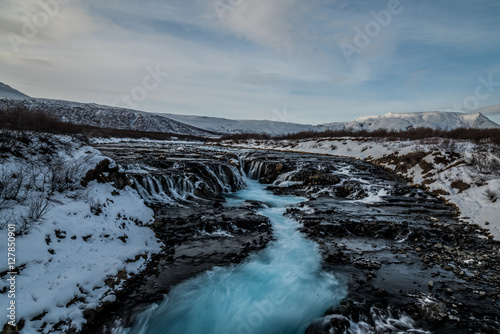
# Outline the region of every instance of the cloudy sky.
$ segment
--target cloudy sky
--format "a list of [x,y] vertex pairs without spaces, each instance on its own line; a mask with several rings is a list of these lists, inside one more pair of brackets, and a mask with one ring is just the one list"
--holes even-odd
[[132,107],[140,110],[244,119],[267,119],[314,124],[335,121],[346,121],[363,116],[388,113],[438,110],[471,112],[479,108],[492,119],[500,122],[500,0],[369,0],[142,0],[0,0],[0,81],[31,96]]

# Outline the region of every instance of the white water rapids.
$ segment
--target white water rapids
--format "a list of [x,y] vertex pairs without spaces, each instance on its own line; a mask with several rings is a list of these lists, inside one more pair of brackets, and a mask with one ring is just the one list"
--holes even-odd
[[268,244],[267,248],[251,256],[241,264],[215,268],[173,288],[162,303],[151,307],[139,315],[133,327],[123,332],[130,334],[165,334],[169,333],[182,334],[246,334],[257,333],[280,334],[303,333],[312,320],[321,316],[328,307],[338,304],[345,295],[346,289],[330,274],[322,271],[321,260],[317,245],[303,236],[298,230],[299,223],[283,216],[287,206],[301,202],[304,198],[277,196],[265,190],[265,186],[253,180],[247,180],[247,188],[227,197],[227,205],[237,206],[246,200],[256,200],[264,203],[269,207],[258,211],[269,218],[273,225],[275,240]]

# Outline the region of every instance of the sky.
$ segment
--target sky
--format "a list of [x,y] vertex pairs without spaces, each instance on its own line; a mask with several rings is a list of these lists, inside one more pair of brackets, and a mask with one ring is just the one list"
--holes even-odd
[[500,123],[500,1],[496,0],[358,0],[54,0],[0,0],[0,81],[31,96],[119,106],[154,112],[221,117],[236,119],[263,119],[310,124],[352,120],[361,116],[380,115],[390,112],[450,111],[473,112],[478,109],[491,119]]

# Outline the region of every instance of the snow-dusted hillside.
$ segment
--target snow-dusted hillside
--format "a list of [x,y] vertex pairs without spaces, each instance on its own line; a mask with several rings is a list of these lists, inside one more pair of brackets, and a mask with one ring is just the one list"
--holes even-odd
[[500,126],[480,113],[468,114],[456,112],[427,112],[405,113],[389,113],[384,115],[362,117],[350,122],[336,122],[314,125],[301,124],[268,120],[236,120],[216,117],[185,115],[166,113],[153,113],[115,107],[58,100],[40,99],[31,99],[26,95],[0,82],[0,110],[4,105],[15,104],[24,104],[34,108],[40,108],[58,117],[63,121],[100,127],[143,131],[148,132],[159,132],[208,137],[213,137],[222,134],[261,133],[272,135],[280,135],[308,131],[342,130],[343,129],[356,131],[363,130],[373,131],[381,129],[394,130],[405,130],[421,127],[448,130],[459,128],[475,128],[479,129],[500,128]]
[[276,121],[264,120],[235,120],[223,118],[200,116],[169,114],[158,114],[158,115],[167,117],[205,130],[228,134],[251,133],[264,133],[272,135],[279,135],[291,133],[295,133],[305,131],[317,131],[317,127],[310,125]]
[[104,128],[108,128],[134,130],[148,132],[158,132],[207,137],[212,137],[216,135],[212,132],[200,129],[168,118],[145,112],[127,109],[93,104],[89,104],[58,100],[42,99],[26,99],[22,100],[12,99],[0,99],[0,109],[14,105],[24,105],[34,109],[40,109],[53,115],[65,122],[94,126]]
[[406,130],[421,127],[448,130],[459,128],[475,128],[479,129],[494,128],[499,128],[500,126],[479,113],[471,114],[467,114],[455,112],[419,112],[415,113],[390,113],[380,116],[371,116],[359,118],[350,122],[333,122],[314,126],[310,125],[262,120],[234,120],[222,118],[169,114],[158,114],[199,128],[211,131],[228,134],[249,133],[264,133],[272,135],[278,135],[308,131],[343,130],[343,129],[356,131],[363,130],[373,131],[381,129],[394,130]]
[[[34,134],[26,135],[21,142],[8,133],[2,133],[0,140],[3,144],[0,159],[0,232],[2,238],[0,249],[6,260],[0,262],[0,306],[5,310],[13,299],[7,291],[12,290],[10,278],[15,277],[15,319],[3,316],[0,320],[0,332],[7,321],[24,322],[24,327],[20,333],[66,333],[79,328],[98,306],[112,301],[123,280],[142,270],[150,257],[161,250],[161,244],[147,225],[154,223],[154,213],[131,187],[123,183],[119,184],[119,173],[111,171],[114,163],[98,151],[72,137]],[[17,235],[10,240],[9,251],[15,255],[15,263],[7,261],[7,243],[8,231]],[[100,161],[107,160],[111,161],[108,168]],[[102,166],[98,175],[96,166]],[[86,173],[93,168],[93,174]],[[85,178],[86,184],[80,183]],[[11,271],[18,272],[15,276]]]
[[13,88],[7,85],[0,82],[0,98],[22,99],[28,98],[30,97]]
[[469,114],[454,112],[420,112],[416,113],[390,113],[380,116],[374,116],[362,117],[350,122],[344,123],[337,122],[319,125],[318,127],[325,130],[332,130],[347,129],[356,131],[361,130],[365,130],[372,131],[381,129],[394,130],[406,130],[414,128],[423,127],[438,129],[449,130],[460,128],[474,128],[479,129],[500,128],[500,126],[480,113]]

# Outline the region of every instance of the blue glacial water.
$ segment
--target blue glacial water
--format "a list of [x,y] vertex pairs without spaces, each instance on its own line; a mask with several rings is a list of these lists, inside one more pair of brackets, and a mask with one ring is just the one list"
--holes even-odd
[[269,208],[261,209],[259,213],[270,218],[273,225],[276,240],[272,242],[263,250],[251,256],[241,264],[225,267],[219,267],[200,275],[173,288],[161,304],[153,306],[138,316],[136,323],[130,330],[124,331],[130,334],[153,334],[157,333],[188,334],[246,334],[257,333],[282,334],[303,333],[312,320],[321,316],[328,307],[338,304],[345,295],[346,289],[330,274],[322,271],[321,258],[316,244],[308,240],[297,230],[299,223],[283,216],[287,206],[299,203],[304,198],[277,196],[265,190],[265,186],[253,180],[247,180],[247,188],[227,197],[227,205],[236,206],[246,200],[257,200],[266,204]]

